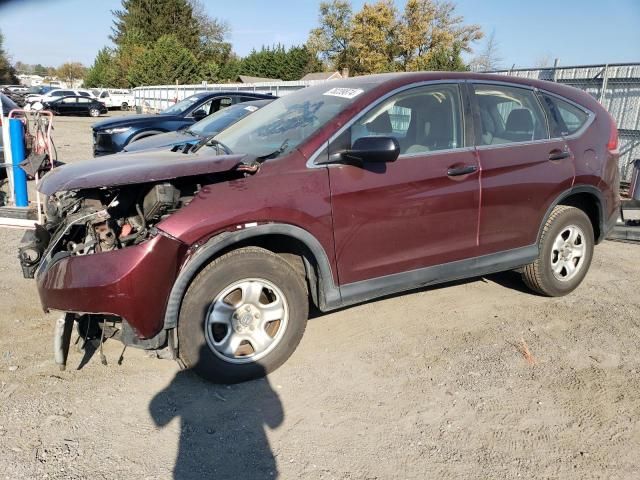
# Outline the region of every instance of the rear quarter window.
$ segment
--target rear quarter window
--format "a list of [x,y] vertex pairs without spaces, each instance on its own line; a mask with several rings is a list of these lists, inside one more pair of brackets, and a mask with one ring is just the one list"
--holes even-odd
[[588,113],[584,110],[566,101],[554,96],[543,94],[543,98],[550,115],[550,125],[553,136],[566,136],[571,135],[581,129],[585,124],[589,117]]

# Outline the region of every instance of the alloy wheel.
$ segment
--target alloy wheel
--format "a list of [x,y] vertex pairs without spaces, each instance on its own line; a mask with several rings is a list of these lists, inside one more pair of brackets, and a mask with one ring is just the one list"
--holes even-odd
[[562,229],[554,241],[551,253],[551,266],[554,277],[558,280],[563,281],[568,281],[575,277],[577,273],[581,270],[586,250],[585,242],[586,238],[582,229],[575,225],[571,225]]
[[252,278],[238,281],[230,285],[221,292],[212,303],[207,314],[204,327],[207,344],[213,353],[225,361],[236,364],[254,362],[262,358],[272,351],[281,340],[287,327],[289,313],[286,298],[277,286],[265,279]]

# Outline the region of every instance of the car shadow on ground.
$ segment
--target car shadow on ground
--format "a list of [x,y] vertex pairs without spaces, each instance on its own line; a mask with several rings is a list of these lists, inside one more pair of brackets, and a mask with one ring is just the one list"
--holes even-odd
[[284,417],[281,401],[266,377],[232,386],[215,385],[201,379],[188,369],[178,373],[168,386],[153,398],[149,406],[150,415],[158,427],[164,427],[176,418],[180,424],[179,449],[173,470],[173,478],[177,480],[232,479],[269,479],[278,477],[277,464],[266,434],[266,428],[273,429],[282,424]]

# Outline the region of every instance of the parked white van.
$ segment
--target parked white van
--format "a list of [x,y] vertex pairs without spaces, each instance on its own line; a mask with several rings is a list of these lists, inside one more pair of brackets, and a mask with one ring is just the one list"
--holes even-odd
[[126,110],[133,105],[133,96],[130,90],[124,89],[93,89],[92,92],[100,102],[104,103],[107,108],[119,108],[123,110]]

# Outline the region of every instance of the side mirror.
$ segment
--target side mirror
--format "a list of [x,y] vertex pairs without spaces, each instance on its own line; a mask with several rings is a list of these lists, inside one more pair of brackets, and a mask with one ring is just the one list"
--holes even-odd
[[207,116],[207,114],[203,109],[199,109],[194,112],[193,113],[193,118],[197,121],[199,121],[203,119]]
[[347,150],[331,155],[330,162],[342,161],[348,163],[388,163],[396,161],[400,153],[400,146],[397,140],[393,137],[373,136],[358,138],[354,143],[351,149]]

